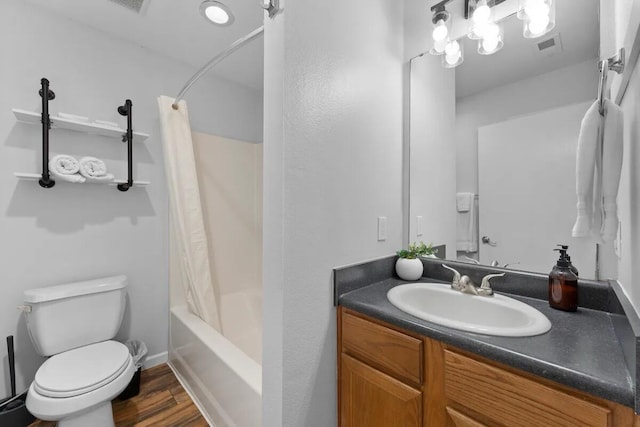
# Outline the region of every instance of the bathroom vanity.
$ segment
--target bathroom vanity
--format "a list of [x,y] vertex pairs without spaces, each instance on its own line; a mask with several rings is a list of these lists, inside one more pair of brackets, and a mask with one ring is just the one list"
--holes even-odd
[[[403,426],[635,426],[640,422],[634,411],[636,396],[635,366],[629,366],[636,353],[629,353],[626,341],[635,342],[636,338],[612,291],[604,284],[591,290],[586,284],[584,303],[595,308],[580,308],[576,314],[549,309],[547,301],[520,295],[510,295],[545,313],[553,325],[547,334],[531,337],[498,337],[465,332],[421,320],[395,308],[386,298],[387,291],[404,282],[394,277],[391,263],[384,259],[370,263],[335,270],[338,338],[338,405],[340,426]],[[508,272],[504,282],[521,286],[524,292],[536,297],[540,281],[528,273]],[[425,261],[425,274],[430,275],[439,265],[438,261]],[[429,277],[425,281],[444,279]],[[522,286],[528,281],[533,286]]]

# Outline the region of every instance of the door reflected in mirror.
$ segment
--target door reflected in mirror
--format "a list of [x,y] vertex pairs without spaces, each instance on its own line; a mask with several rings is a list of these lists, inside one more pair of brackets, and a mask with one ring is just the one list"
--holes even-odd
[[[465,55],[463,64],[451,69],[444,68],[440,57],[426,53],[411,59],[410,100],[410,179],[409,240],[446,244],[449,259],[544,273],[549,272],[557,260],[556,244],[568,244],[572,261],[580,271],[580,278],[591,279],[596,277],[596,245],[594,239],[574,239],[571,234],[576,217],[576,153],[581,122],[588,108],[596,100],[598,85],[599,25],[597,0],[566,0],[557,2],[555,28],[547,34],[533,39],[523,37],[523,22],[516,18],[517,0],[507,0],[501,7],[508,7],[513,2],[513,12],[502,19],[504,47],[492,55],[478,54],[479,41],[465,37],[457,38]],[[454,20],[464,20],[464,0],[454,0],[446,6]],[[422,234],[418,234],[416,219],[420,215],[423,219]],[[427,16],[424,25],[432,25]]]

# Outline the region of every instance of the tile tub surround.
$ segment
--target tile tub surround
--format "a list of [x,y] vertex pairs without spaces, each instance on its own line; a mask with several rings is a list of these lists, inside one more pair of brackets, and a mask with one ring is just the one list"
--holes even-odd
[[[508,276],[491,280],[493,289],[527,303],[544,313],[552,322],[552,331],[537,337],[515,338],[496,337],[465,332],[423,321],[399,310],[389,303],[385,294],[393,287],[406,282],[395,276],[396,255],[334,269],[334,288],[336,303],[403,328],[444,342],[537,375],[634,408],[638,413],[639,407],[636,375],[640,370],[636,368],[640,345],[640,321],[616,282],[580,281],[580,308],[577,313],[567,313],[549,308],[547,300],[548,278],[546,274],[531,273],[450,261],[443,261],[448,265],[469,276],[477,284],[485,274],[505,271]],[[452,274],[441,266],[442,260],[422,259],[425,269],[422,281],[428,280],[450,283]]]

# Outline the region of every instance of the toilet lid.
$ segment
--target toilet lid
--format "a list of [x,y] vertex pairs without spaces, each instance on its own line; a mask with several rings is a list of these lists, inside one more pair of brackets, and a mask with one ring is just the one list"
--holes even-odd
[[34,387],[37,392],[45,396],[54,397],[71,397],[90,392],[107,384],[120,375],[126,368],[131,357],[127,346],[115,341],[105,341],[64,352],[53,356],[44,362],[35,375]]

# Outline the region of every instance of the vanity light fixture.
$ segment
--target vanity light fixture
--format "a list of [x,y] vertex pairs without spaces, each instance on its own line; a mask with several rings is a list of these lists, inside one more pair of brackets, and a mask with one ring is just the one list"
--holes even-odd
[[523,30],[523,36],[526,38],[537,38],[546,34],[555,27],[555,14],[556,10],[554,0],[519,0],[517,17],[524,21]]
[[[502,49],[504,45],[504,30],[502,25],[495,20],[492,8],[508,0],[464,0],[464,18],[469,21],[467,35],[470,39],[478,40],[478,53],[482,55],[491,55]],[[442,55],[441,64],[447,68],[453,68],[461,64],[464,59],[463,47],[461,42],[451,37],[453,16],[444,7],[452,0],[443,0],[431,7],[433,28],[432,29],[432,46],[429,52],[434,55]],[[523,32],[524,38],[538,38],[552,30],[555,26],[555,0],[518,0],[517,18],[524,21]]]
[[501,25],[494,23],[490,23],[486,28],[483,33],[483,37],[478,41],[478,53],[484,55],[490,55],[495,53],[501,49],[504,45],[504,33],[503,29]]
[[432,21],[434,25],[432,32],[433,47],[430,51],[431,54],[436,55],[441,55],[445,53],[445,49],[450,39],[451,27],[451,16],[449,12],[447,12],[445,7],[447,3],[452,0],[444,0],[430,8],[433,13]]
[[482,39],[485,32],[491,24],[493,24],[491,9],[487,0],[479,0],[469,20],[469,30],[468,37],[471,39]]
[[200,4],[200,12],[204,18],[216,25],[223,26],[228,26],[234,22],[234,16],[229,8],[224,4],[220,2],[211,0],[206,0]]
[[442,65],[446,68],[452,68],[456,67],[461,64],[464,60],[463,51],[463,45],[456,40],[452,40],[447,43],[442,58]]
[[493,18],[491,7],[495,5],[494,0],[478,0],[469,19],[469,29],[468,38],[478,40],[478,53],[484,55],[488,55],[498,52],[504,45],[503,29],[501,25],[497,24]]

